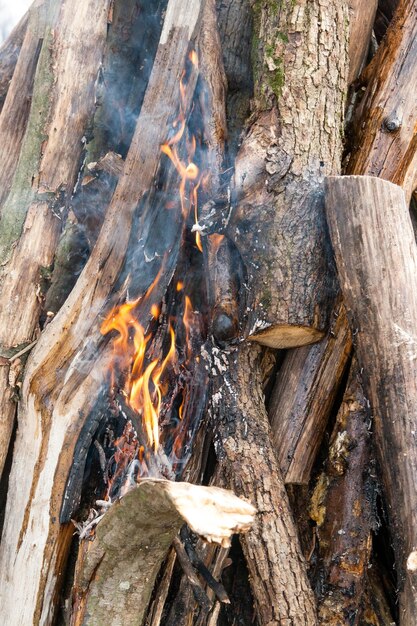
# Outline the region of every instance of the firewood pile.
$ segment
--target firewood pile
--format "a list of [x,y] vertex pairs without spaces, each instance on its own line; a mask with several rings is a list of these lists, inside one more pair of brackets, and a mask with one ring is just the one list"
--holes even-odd
[[0,622],[8,625],[61,626],[250,626],[415,626],[417,619],[417,207],[417,0],[283,0],[36,0],[0,50],[0,478]]

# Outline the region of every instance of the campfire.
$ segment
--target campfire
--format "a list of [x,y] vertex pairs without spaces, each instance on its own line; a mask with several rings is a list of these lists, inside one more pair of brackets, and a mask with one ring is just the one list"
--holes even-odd
[[417,415],[417,265],[416,226],[417,102],[411,87],[417,83],[417,0],[358,1],[318,0],[36,0],[0,50],[0,527],[0,622],[10,626],[272,626],[285,624],[312,626],[414,626],[417,622]]

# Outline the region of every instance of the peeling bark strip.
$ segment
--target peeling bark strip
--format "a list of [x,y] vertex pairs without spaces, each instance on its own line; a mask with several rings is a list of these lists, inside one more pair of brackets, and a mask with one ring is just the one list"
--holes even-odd
[[[43,333],[30,359],[23,387],[23,399],[19,412],[19,429],[16,441],[0,558],[0,595],[3,619],[8,623],[49,625],[53,623],[57,600],[72,531],[70,525],[60,526],[59,519],[65,487],[78,435],[99,393],[106,365],[99,328],[99,317],[121,271],[129,242],[133,217],[140,202],[151,187],[161,159],[160,146],[167,138],[178,105],[179,83],[189,46],[197,34],[204,2],[188,3],[185,18],[183,0],[171,0],[163,32],[132,143],[119,181],[94,250],[77,283],[60,312]],[[51,179],[43,178],[43,184],[49,187],[63,179],[61,167],[57,167]],[[85,36],[91,43],[91,20],[83,20],[83,24],[74,26],[79,31],[85,28],[89,31]],[[155,217],[145,203],[145,211],[141,219],[147,218],[152,225]],[[194,75],[189,91],[192,98],[196,79]],[[97,1],[91,0],[92,5],[97,8]],[[22,582],[22,572],[28,575]]]
[[[61,217],[75,185],[83,147],[83,139],[87,124],[94,111],[94,87],[100,65],[107,27],[107,8],[93,0],[84,1],[76,11],[70,1],[45,0],[37,3],[30,13],[30,20],[22,51],[0,119],[0,132],[8,133],[13,126],[15,111],[13,103],[26,94],[32,79],[30,73],[36,69],[30,111],[25,130],[19,154],[4,154],[6,174],[12,167],[13,175],[10,191],[0,210],[0,354],[8,358],[32,341],[37,331],[42,296],[41,289],[42,275],[51,265],[61,229]],[[0,474],[3,466],[13,425],[15,404],[12,398],[14,389],[8,385],[0,388]],[[36,64],[39,42],[42,44]],[[77,111],[73,111],[75,96]]]
[[223,382],[213,397],[219,448],[219,461],[227,479],[227,485],[237,493],[253,501],[258,511],[254,525],[242,543],[251,579],[251,584],[256,604],[258,620],[261,626],[280,624],[291,626],[312,626],[317,624],[315,601],[307,576],[305,560],[302,553],[284,485],[271,443],[269,427],[262,391],[262,376],[260,364],[262,352],[260,347],[245,343],[229,354],[225,353],[216,359],[218,372]]
[[378,178],[349,176],[328,178],[326,192],[326,210],[342,288],[347,309],[351,315],[356,334],[358,357],[365,371],[367,387],[374,415],[374,429],[388,503],[400,590],[400,626],[413,626],[417,621],[417,569],[416,565],[417,533],[417,446],[416,442],[417,422],[417,248],[407,206],[402,189]]
[[234,201],[236,205],[228,231],[240,252],[247,272],[247,300],[248,314],[246,333],[252,339],[275,348],[293,347],[318,341],[324,336],[335,292],[335,282],[325,225],[322,185],[324,175],[340,172],[342,126],[348,67],[347,38],[348,13],[344,2],[271,2],[253,0],[254,28],[253,43],[254,59],[255,104],[248,131],[236,160],[234,183]]
[[158,572],[171,544],[184,522],[195,532],[207,540],[224,546],[229,545],[231,535],[236,532],[246,532],[253,522],[256,510],[252,505],[226,490],[215,487],[202,487],[180,482],[176,483],[163,480],[143,479],[139,485],[111,507],[97,526],[94,541],[84,540],[78,559],[73,599],[72,626],[118,626],[122,621],[125,626],[141,626],[149,603]]
[[272,394],[269,412],[274,445],[282,473],[287,484],[308,484],[312,468],[317,455],[336,396],[346,370],[352,347],[351,335],[344,307],[339,300],[334,312],[330,331],[326,338],[316,345],[292,350],[286,356],[277,378]]
[[417,84],[417,0],[402,0],[395,14],[393,22],[370,65],[365,70],[363,80],[367,84],[367,88],[356,114],[357,132],[353,154],[348,166],[348,174],[365,174],[382,177],[403,187],[408,202],[417,183],[417,135],[415,131],[417,120],[417,100],[410,86]]

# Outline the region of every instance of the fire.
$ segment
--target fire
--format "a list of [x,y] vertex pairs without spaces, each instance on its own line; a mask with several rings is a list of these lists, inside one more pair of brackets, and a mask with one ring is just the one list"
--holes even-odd
[[[115,367],[127,373],[123,390],[129,405],[137,414],[141,415],[149,446],[156,450],[159,445],[159,417],[163,391],[162,383],[165,372],[169,365],[176,365],[175,333],[170,325],[169,331],[170,335],[170,345],[167,355],[163,358],[155,358],[146,364],[146,354],[151,335],[145,335],[144,329],[135,317],[134,310],[138,303],[138,300],[122,305],[114,309],[102,324],[101,333],[105,335],[114,330],[120,334],[114,339],[113,346],[112,378],[115,379],[114,372]],[[155,305],[151,305],[154,317],[159,310]]]
[[[179,192],[182,214],[185,220],[187,219],[190,214],[194,215],[195,224],[198,224],[198,188],[205,173],[200,173],[199,167],[194,161],[196,149],[196,139],[193,134],[189,140],[186,140],[187,160],[185,163],[179,156],[177,146],[183,138],[186,128],[186,119],[185,115],[186,103],[186,88],[184,83],[185,73],[185,69],[180,80],[180,95],[181,97],[179,114],[173,125],[174,130],[178,128],[172,138],[161,146],[162,153],[169,157],[180,176]],[[198,59],[195,50],[192,50],[189,55],[189,59],[193,66],[198,70]],[[200,233],[196,231],[196,245],[201,252],[203,252]]]
[[[110,462],[115,465],[108,480],[107,497],[111,498],[114,491],[120,488],[122,492],[138,477],[154,472],[171,477],[176,464],[181,463],[181,451],[185,449],[192,430],[188,408],[187,382],[194,363],[199,363],[198,357],[194,357],[196,341],[200,327],[184,282],[178,279],[172,288],[184,298],[184,312],[182,318],[169,318],[156,300],[154,290],[158,283],[165,264],[164,260],[155,279],[143,296],[116,306],[108,315],[101,325],[101,334],[117,333],[112,342],[113,353],[109,367],[112,389],[121,392],[131,413],[124,407],[126,422],[123,433],[113,441],[114,453]],[[185,70],[180,80],[180,112],[173,125],[173,135],[161,147],[161,151],[170,158],[180,176],[179,195],[184,223],[192,215],[197,224],[198,218],[198,190],[207,177],[195,163],[197,144],[196,137],[187,135]],[[144,310],[148,311],[149,329],[139,322],[139,310],[142,317]],[[197,68],[197,54],[193,50],[189,57],[190,62]],[[179,143],[187,149],[186,159],[181,159],[179,152]],[[179,338],[184,339],[185,347],[178,352],[176,330]],[[196,233],[196,245],[202,251],[200,235]],[[166,457],[165,448],[171,456]]]

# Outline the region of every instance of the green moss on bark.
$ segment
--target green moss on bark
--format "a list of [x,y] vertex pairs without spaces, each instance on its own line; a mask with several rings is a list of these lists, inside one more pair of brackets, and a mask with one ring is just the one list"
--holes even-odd
[[32,103],[25,135],[19,160],[8,197],[2,209],[0,225],[0,263],[5,264],[10,257],[14,246],[21,234],[29,206],[36,196],[36,178],[38,174],[42,151],[42,144],[46,138],[45,131],[50,104],[50,95],[53,84],[52,57],[53,36],[52,31],[52,26],[58,11],[58,3],[52,1],[32,10],[29,26],[37,32],[42,43],[35,77]]

